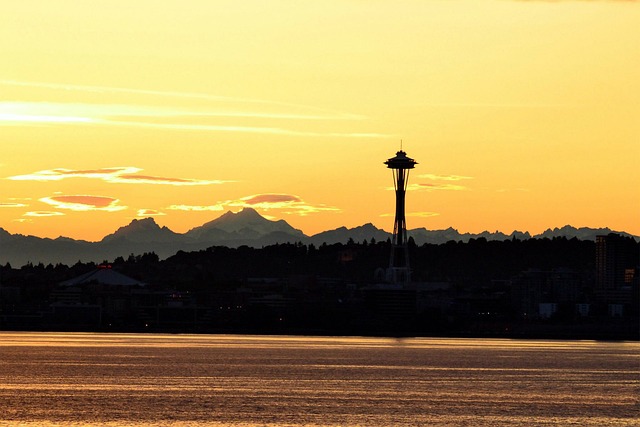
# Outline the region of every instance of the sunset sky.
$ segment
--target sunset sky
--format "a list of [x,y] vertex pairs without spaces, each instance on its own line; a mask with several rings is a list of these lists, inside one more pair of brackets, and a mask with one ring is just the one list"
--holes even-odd
[[401,147],[419,163],[411,174],[407,198],[408,228],[444,229],[452,226],[462,232],[521,230],[533,233],[564,225],[604,227],[640,235],[640,1],[561,1],[325,0],[321,1],[23,0],[0,3],[0,227],[12,233],[97,240],[135,219],[153,216],[158,223],[181,233],[225,213],[251,206],[270,219],[283,219],[308,234],[343,226],[354,227],[368,222],[390,231],[393,227],[392,173],[382,164]]

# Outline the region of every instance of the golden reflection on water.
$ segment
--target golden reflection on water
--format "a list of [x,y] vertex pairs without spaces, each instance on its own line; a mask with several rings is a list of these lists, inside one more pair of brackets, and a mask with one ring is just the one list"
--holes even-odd
[[240,426],[399,425],[501,425],[511,426],[548,425],[618,426],[634,425],[640,413],[637,393],[640,386],[640,344],[633,342],[562,341],[483,339],[464,339],[258,336],[55,333],[6,333],[0,333],[0,425],[49,426],[93,425],[116,426]]
[[[318,337],[296,336],[222,335],[172,334],[127,334],[62,333],[11,332],[0,332],[0,346],[45,346],[49,345],[62,346],[128,346],[134,344],[139,346],[180,347],[185,345],[194,346],[222,346],[227,345],[253,347],[264,345],[269,347],[278,344],[308,348],[319,347],[325,348],[336,347],[370,347],[374,348],[395,347],[420,348],[461,348],[490,347],[497,349],[516,348],[529,348],[539,350],[593,348],[601,345],[601,341],[581,340],[563,341],[535,340],[451,338],[400,338],[356,337]],[[628,342],[617,343],[623,346],[637,347],[637,343]]]

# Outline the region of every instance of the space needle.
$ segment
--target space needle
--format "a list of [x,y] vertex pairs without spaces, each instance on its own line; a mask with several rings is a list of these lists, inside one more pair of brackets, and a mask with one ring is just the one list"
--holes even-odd
[[392,245],[389,267],[387,274],[387,280],[393,284],[406,285],[410,284],[410,272],[409,255],[405,211],[405,198],[408,181],[409,172],[417,163],[414,159],[408,158],[406,154],[402,149],[397,152],[395,157],[391,158],[384,162],[393,173],[396,198],[396,204]]

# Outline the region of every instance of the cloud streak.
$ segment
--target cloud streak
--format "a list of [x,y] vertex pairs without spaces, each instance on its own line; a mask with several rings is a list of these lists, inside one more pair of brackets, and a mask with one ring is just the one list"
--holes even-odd
[[419,217],[424,218],[436,216],[439,216],[440,214],[436,212],[432,212],[424,211],[422,212],[409,212],[405,215],[412,217]]
[[249,205],[272,204],[280,204],[299,203],[303,201],[297,196],[285,194],[258,194],[260,195],[249,196],[240,200]]
[[437,181],[456,181],[472,179],[474,178],[472,177],[456,175],[444,175],[426,174],[422,174],[417,176],[417,178],[426,179]]
[[7,177],[11,180],[22,181],[58,181],[70,178],[86,178],[107,180],[107,181],[118,175],[126,173],[134,173],[142,170],[134,167],[113,167],[111,168],[105,168],[82,170],[77,170],[61,168],[39,171],[30,174]]
[[[0,85],[23,87],[38,88],[69,92],[75,92],[105,94],[123,94],[182,99],[202,100],[242,104],[251,104],[255,105],[285,107],[289,108],[316,112],[316,114],[306,114],[299,117],[301,118],[310,119],[328,119],[361,120],[365,118],[364,116],[299,104],[248,98],[223,96],[199,93],[168,91],[162,91],[100,86],[65,84],[41,82],[30,82],[11,80],[0,80]],[[293,114],[291,118],[295,118],[296,114]],[[255,113],[261,115],[265,113]]]
[[409,184],[407,188],[408,191],[433,191],[437,190],[452,191],[465,191],[469,188],[456,182],[473,179],[473,177],[458,175],[448,175],[426,174],[421,174],[416,177],[419,179],[425,179],[434,182],[422,183],[421,182]]
[[6,125],[26,123],[47,124],[88,124],[94,122],[91,118],[76,116],[52,115],[23,114],[7,113],[0,113],[0,126]]
[[65,214],[61,212],[53,211],[31,211],[23,214],[24,217],[45,217],[60,216],[64,216]]
[[8,177],[8,179],[18,181],[59,181],[65,179],[75,178],[98,179],[109,183],[128,184],[149,184],[158,185],[189,186],[221,184],[232,181],[216,180],[206,180],[179,178],[161,177],[146,175],[140,175],[136,173],[144,170],[136,167],[112,167],[105,168],[82,170],[77,170],[61,168],[39,171],[29,174]]
[[357,138],[355,139],[368,138],[377,139],[390,137],[390,135],[366,132],[326,132],[304,131],[275,127],[249,126],[216,125],[186,124],[169,124],[145,122],[125,121],[114,122],[114,121],[103,120],[94,122],[97,124],[116,124],[122,126],[170,130],[189,131],[235,132],[244,133],[266,134],[286,136],[323,137]]
[[[165,100],[162,107],[154,106],[160,102],[155,98],[151,106],[146,98],[144,103],[106,103],[66,102],[28,102],[22,101],[0,102],[0,126],[49,125],[71,125],[116,126],[183,131],[260,133],[287,136],[361,138],[384,138],[390,135],[367,132],[331,132],[325,123],[320,130],[310,130],[307,123],[304,130],[289,127],[260,125],[263,120],[285,120],[289,123],[304,121],[360,121],[368,119],[360,115],[297,104],[202,94],[88,86],[0,80],[0,85],[36,88],[58,91],[97,94],[121,94],[168,98],[198,100],[197,107],[172,106]],[[238,124],[238,120],[258,120],[254,123]],[[202,107],[202,101],[208,101],[208,105]]]
[[29,206],[27,204],[19,203],[0,203],[0,208],[14,208],[25,207]]
[[128,208],[127,207],[118,205],[119,199],[104,196],[82,195],[62,195],[60,196],[46,197],[38,200],[42,202],[59,209],[63,209],[75,211],[100,211],[113,212],[125,210]]
[[186,186],[209,185],[221,184],[233,181],[215,180],[200,180],[196,179],[174,178],[160,177],[144,175],[130,175],[118,175],[108,179],[106,181],[111,183],[134,184],[170,185],[177,186]]
[[11,121],[13,116],[20,121],[36,121],[42,118],[50,118],[53,122],[58,118],[70,117],[80,121],[99,123],[99,119],[116,118],[145,117],[183,119],[188,118],[252,118],[298,120],[363,120],[361,116],[338,114],[325,114],[283,111],[244,111],[239,108],[220,107],[198,110],[181,107],[161,107],[137,104],[106,104],[84,103],[50,102],[17,102],[0,102],[0,120]]
[[460,185],[444,183],[426,183],[424,184],[419,183],[415,184],[410,184],[407,189],[413,191],[418,190],[431,191],[436,190],[457,191],[461,191],[468,190],[468,188],[464,186]]
[[160,216],[166,215],[166,214],[160,211],[153,209],[139,209],[136,216],[139,217]]
[[316,205],[306,202],[300,197],[296,195],[281,194],[275,193],[267,193],[248,196],[235,201],[226,202],[226,205],[234,207],[249,207],[266,211],[273,210],[280,210],[286,214],[293,214],[303,216],[313,213],[322,212],[340,212],[338,208],[321,204]]
[[11,102],[13,103],[0,103],[0,125],[11,126],[30,124],[57,124],[128,127],[182,131],[228,132],[269,134],[287,136],[363,138],[386,138],[390,135],[368,132],[343,132],[309,131],[279,127],[248,125],[210,124],[199,124],[189,123],[195,118],[236,118],[304,120],[346,120],[342,117],[337,117],[289,113],[244,112],[238,111],[216,112],[198,112],[183,110],[163,110],[155,107],[81,104]]
[[172,205],[166,208],[170,210],[191,211],[221,211],[232,208],[243,208],[248,207],[263,211],[278,210],[282,213],[303,216],[314,213],[321,212],[341,212],[339,208],[322,204],[312,204],[305,201],[300,197],[296,195],[277,193],[266,193],[247,196],[239,199],[225,201],[211,205]]

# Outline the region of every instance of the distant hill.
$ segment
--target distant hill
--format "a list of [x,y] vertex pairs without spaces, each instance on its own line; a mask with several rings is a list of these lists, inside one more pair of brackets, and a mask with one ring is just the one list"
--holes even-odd
[[[98,242],[90,242],[62,237],[53,239],[11,234],[0,227],[0,264],[9,262],[14,268],[29,263],[61,263],[73,266],[77,261],[90,262],[113,261],[117,256],[127,257],[131,254],[137,255],[146,252],[154,252],[161,258],[166,258],[180,251],[194,251],[213,246],[239,247],[243,245],[258,247],[287,242],[300,242],[318,246],[322,244],[346,243],[350,239],[359,243],[372,240],[381,241],[391,237],[391,233],[376,227],[370,223],[352,228],[341,227],[308,236],[283,220],[273,221],[266,219],[253,209],[246,208],[237,213],[228,212],[213,220],[182,234],[174,232],[168,228],[159,226],[153,218],[136,220],[108,235]],[[614,232],[607,228],[577,228],[567,225],[561,228],[549,229],[538,235],[532,236],[526,232],[515,231],[508,235],[501,232],[461,233],[452,228],[441,230],[428,230],[424,228],[408,230],[408,234],[418,245],[445,243],[452,240],[466,242],[472,239],[483,238],[493,240],[566,237],[594,241],[596,236]],[[616,232],[639,240],[638,236],[622,232]]]
[[613,231],[608,228],[596,228],[598,229],[584,227],[580,228],[576,228],[566,224],[564,227],[560,228],[548,229],[542,233],[533,237],[540,238],[545,238],[564,237],[571,238],[575,237],[581,240],[595,240],[596,236],[601,235],[606,235],[610,233],[615,233],[627,237],[631,237],[638,240],[638,237],[625,232]]
[[527,232],[514,231],[508,235],[498,231],[494,233],[486,231],[478,234],[468,233],[461,233],[451,227],[444,230],[428,230],[424,228],[413,229],[408,231],[408,236],[413,237],[416,244],[421,245],[426,243],[435,244],[441,244],[450,241],[460,241],[467,242],[472,239],[484,238],[488,240],[502,240],[516,238],[522,240],[531,238],[531,235]]
[[176,233],[165,227],[160,227],[152,217],[139,220],[135,219],[128,225],[120,228],[112,234],[105,236],[101,242],[106,243],[121,241],[141,243],[144,242],[175,242],[185,240],[183,235]]
[[188,238],[195,241],[247,241],[264,239],[267,236],[272,235],[287,239],[288,242],[292,239],[305,239],[306,237],[303,232],[292,227],[285,220],[272,221],[262,217],[255,209],[245,208],[242,211],[235,213],[229,211],[218,218],[203,225],[190,230],[184,235]]
[[382,241],[392,237],[391,233],[385,231],[377,228],[372,223],[367,223],[367,224],[357,227],[349,229],[345,227],[341,227],[336,229],[322,232],[314,235],[308,238],[308,241],[316,245],[320,245],[323,243],[331,244],[338,243],[345,243],[350,239],[356,242],[360,243],[365,240],[369,241],[373,238],[377,241]]

